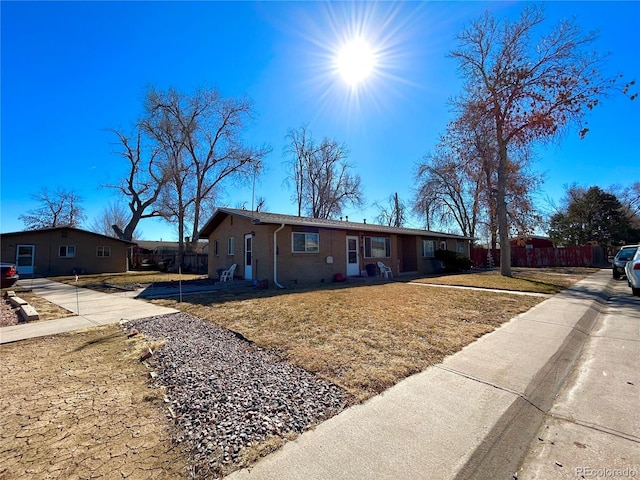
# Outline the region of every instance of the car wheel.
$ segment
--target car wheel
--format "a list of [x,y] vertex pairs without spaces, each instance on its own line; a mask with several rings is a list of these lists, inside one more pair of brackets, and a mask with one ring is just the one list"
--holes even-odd
[[618,273],[618,272],[614,270],[613,273],[613,278],[617,280],[618,279],[620,279],[620,273]]
[[640,288],[631,287],[633,296],[640,296]]

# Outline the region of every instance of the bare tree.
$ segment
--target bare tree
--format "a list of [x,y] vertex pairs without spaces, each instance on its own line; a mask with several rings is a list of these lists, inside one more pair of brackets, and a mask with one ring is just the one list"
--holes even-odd
[[141,232],[136,228],[132,233],[130,238],[126,238],[124,231],[131,220],[128,208],[117,202],[110,202],[93,221],[90,226],[90,230],[97,233],[122,239],[131,240],[137,239],[141,237]]
[[[602,98],[617,90],[627,93],[629,87],[619,88],[617,82],[619,77],[605,78],[600,74],[605,57],[593,50],[592,45],[596,38],[595,34],[582,34],[573,21],[562,21],[549,33],[536,40],[532,36],[545,20],[541,7],[526,7],[518,20],[513,22],[506,20],[500,24],[488,12],[458,35],[459,47],[450,54],[458,62],[461,73],[465,79],[464,92],[455,102],[462,115],[485,118],[492,123],[498,161],[496,195],[496,204],[501,257],[501,275],[511,276],[507,196],[509,149],[518,144],[529,144],[534,141],[550,139],[566,126],[581,122],[586,112],[597,106]],[[581,124],[580,136],[584,136],[589,130]]]
[[215,196],[224,181],[241,180],[260,173],[264,157],[272,150],[268,146],[250,147],[244,145],[242,134],[253,114],[252,104],[247,99],[223,98],[216,88],[199,90],[190,95],[172,89],[161,91],[152,88],[146,93],[146,117],[142,123],[143,128],[157,143],[162,151],[164,167],[169,176],[168,186],[161,194],[162,211],[165,218],[177,221],[180,246],[180,252],[184,249],[183,242],[186,225],[190,221],[192,229],[191,240],[195,243],[201,219],[208,213],[206,209],[209,200]]
[[290,131],[288,137],[290,144],[287,150],[292,156],[291,162],[292,172],[288,178],[294,182],[296,191],[295,198],[297,202],[299,216],[303,212],[315,218],[334,218],[340,215],[347,205],[361,206],[363,201],[360,177],[356,174],[351,173],[352,166],[347,161],[347,151],[344,145],[326,138],[317,146],[313,140],[311,134],[304,125],[295,131]]
[[52,227],[67,226],[78,228],[86,217],[84,210],[81,205],[81,199],[75,191],[57,187],[54,191],[50,191],[47,187],[43,187],[30,197],[39,202],[40,206],[18,217],[24,224],[26,229],[29,230]]
[[121,149],[120,155],[128,161],[129,165],[128,175],[117,185],[106,185],[106,187],[115,189],[122,193],[127,199],[127,204],[129,211],[128,220],[124,221],[121,210],[116,211],[109,206],[103,214],[103,220],[110,217],[114,217],[112,225],[117,224],[121,233],[115,232],[118,237],[125,240],[133,240],[136,229],[142,219],[162,216],[161,211],[154,208],[159,197],[167,182],[169,177],[167,169],[159,161],[157,148],[144,148],[142,141],[142,130],[138,127],[133,139],[118,130],[111,130],[118,138]]
[[376,204],[379,212],[376,220],[381,224],[389,226],[400,227],[404,226],[406,221],[407,209],[405,204],[399,199],[397,191],[387,199],[387,205]]

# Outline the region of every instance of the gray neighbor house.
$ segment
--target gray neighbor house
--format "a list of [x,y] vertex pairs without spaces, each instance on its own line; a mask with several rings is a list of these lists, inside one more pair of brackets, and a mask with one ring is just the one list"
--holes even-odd
[[391,268],[393,276],[434,273],[441,263],[433,257],[437,249],[451,250],[469,256],[471,238],[458,235],[415,229],[393,227],[343,220],[330,220],[218,207],[199,233],[199,239],[209,239],[208,254],[208,274],[210,278],[218,278],[219,271],[236,264],[235,276],[247,280],[260,280],[267,279],[279,286],[295,284],[311,284],[332,281],[338,273],[345,277],[365,275],[368,268],[380,262]]

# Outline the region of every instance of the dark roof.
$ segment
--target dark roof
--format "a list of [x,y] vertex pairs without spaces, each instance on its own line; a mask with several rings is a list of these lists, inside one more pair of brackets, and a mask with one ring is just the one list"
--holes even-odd
[[400,227],[395,227],[373,224],[338,220],[322,219],[279,214],[264,212],[259,212],[219,207],[215,210],[212,216],[199,233],[199,238],[206,238],[222,221],[228,215],[232,215],[247,218],[252,220],[254,224],[283,224],[296,226],[320,227],[324,228],[370,232],[424,236],[430,236],[444,238],[451,238],[463,240],[471,240],[471,238],[458,235],[419,229],[415,229]]
[[56,227],[52,227],[15,232],[1,233],[0,235],[5,236],[17,236],[34,233],[54,231],[61,230],[70,230],[84,233],[89,234],[100,237],[118,241],[134,245],[137,242],[124,240],[90,231],[68,226],[60,226]]

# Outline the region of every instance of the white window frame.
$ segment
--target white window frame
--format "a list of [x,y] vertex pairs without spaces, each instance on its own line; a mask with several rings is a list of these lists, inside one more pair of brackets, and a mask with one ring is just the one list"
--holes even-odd
[[[292,253],[319,253],[319,233],[315,232],[292,232],[291,243]],[[304,235],[304,250],[296,250],[296,246],[295,237],[299,235]]]
[[[391,246],[390,237],[380,237],[368,236],[364,238],[364,254],[365,258],[391,258]],[[377,255],[373,255],[372,248],[372,240],[380,241],[384,241],[384,246],[385,252],[384,256]]]
[[[58,249],[58,254],[59,258],[75,258],[76,252],[75,246],[73,245],[60,245]],[[64,254],[62,254],[62,250],[64,247]]]
[[[423,239],[422,242],[422,256],[425,258],[434,258],[435,256],[435,249],[436,251],[435,244],[435,240],[431,240]],[[426,245],[431,245],[430,249],[426,247],[428,246]]]
[[235,240],[233,236],[228,238],[228,254],[229,256],[233,256],[235,251]]
[[102,258],[106,258],[111,257],[111,246],[97,246],[97,250],[96,253],[97,257]]
[[461,254],[465,254],[465,246],[464,241],[457,241],[456,244],[456,252]]

